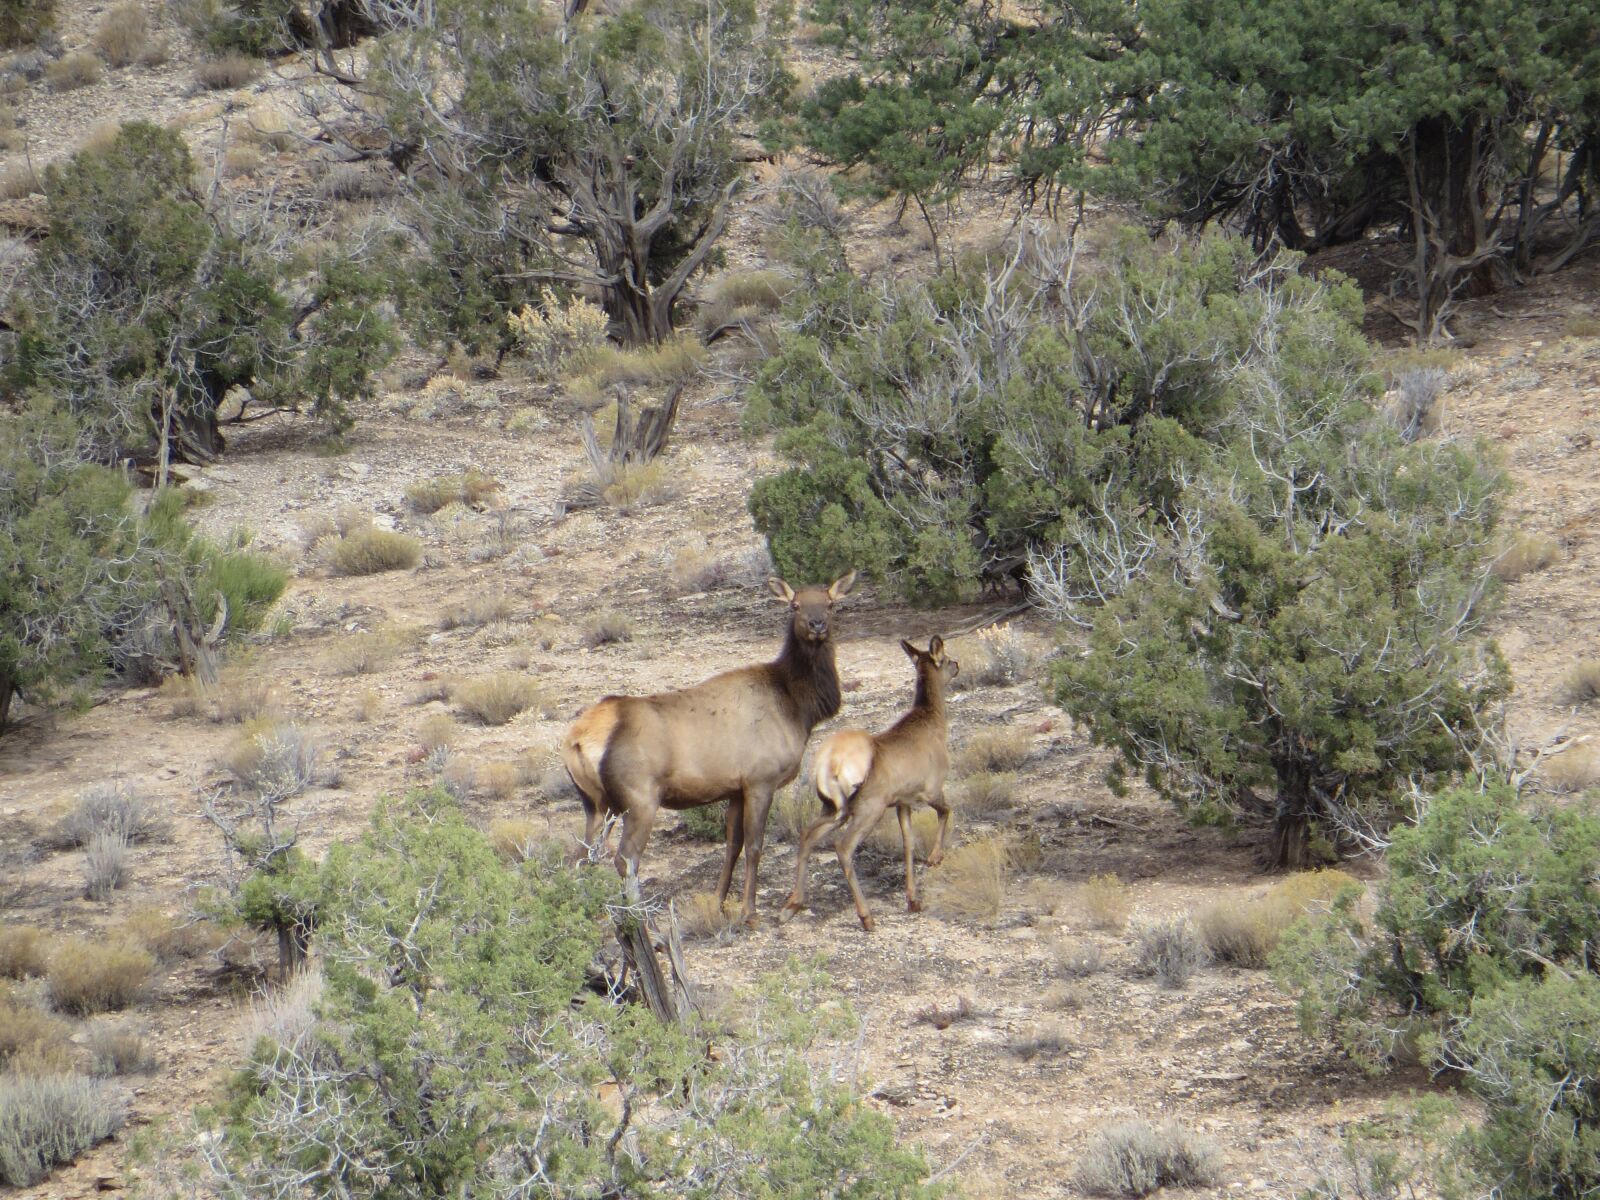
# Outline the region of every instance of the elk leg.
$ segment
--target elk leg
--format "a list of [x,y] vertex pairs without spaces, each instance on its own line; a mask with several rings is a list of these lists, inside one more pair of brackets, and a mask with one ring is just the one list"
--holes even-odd
[[944,797],[942,790],[928,802],[938,815],[939,823],[934,847],[928,857],[927,862],[928,867],[938,867],[942,862],[952,814],[949,804]]
[[858,812],[849,823],[835,844],[836,853],[844,873],[847,886],[864,930],[872,932],[875,924],[867,905],[854,869],[853,858],[858,845],[870,828],[884,812],[880,807],[874,812]]
[[806,877],[809,858],[820,840],[842,823],[844,814],[840,812],[830,812],[808,826],[803,834],[797,856],[796,877],[794,887],[778,918],[780,924],[785,923],[806,906]]
[[915,836],[911,821],[911,811],[909,805],[896,805],[896,812],[903,841],[907,903],[907,912],[921,912],[921,905],[917,896],[914,860]]
[[724,860],[717,893],[719,905],[724,903],[730,890],[735,866],[744,847],[745,816],[742,798],[737,797],[727,800],[725,831],[726,839]]
[[656,813],[656,806],[654,802],[645,804],[630,804],[624,814],[623,829],[615,859],[618,872],[623,878],[626,898],[631,902],[638,902],[641,898],[639,879],[640,864],[643,850],[648,841]]
[[773,789],[768,786],[762,789],[746,788],[744,795],[744,837],[745,881],[742,918],[746,927],[753,928],[759,923],[755,912],[755,904],[759,866],[764,838],[764,832]]

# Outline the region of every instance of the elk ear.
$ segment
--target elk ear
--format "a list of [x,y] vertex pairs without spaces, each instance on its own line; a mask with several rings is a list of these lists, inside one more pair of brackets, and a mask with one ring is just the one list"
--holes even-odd
[[948,679],[953,680],[959,676],[960,666],[959,661],[952,659],[946,659],[943,665],[948,669]]
[[792,602],[795,594],[792,588],[783,580],[774,576],[767,579],[767,586],[774,596],[785,602]]
[[935,635],[930,639],[928,654],[937,661],[942,657],[944,649],[943,639],[939,635]]
[[900,643],[901,647],[906,654],[915,661],[920,657],[921,653],[914,645],[907,640],[902,640]]
[[849,594],[855,583],[857,574],[856,570],[852,570],[829,586],[828,591],[830,599],[836,601]]

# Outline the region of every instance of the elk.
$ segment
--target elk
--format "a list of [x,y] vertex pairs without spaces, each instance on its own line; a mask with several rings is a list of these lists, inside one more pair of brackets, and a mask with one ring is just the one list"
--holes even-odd
[[834,845],[863,928],[870,933],[875,928],[852,863],[858,845],[892,805],[896,811],[904,844],[907,911],[920,912],[913,865],[914,843],[909,816],[916,803],[926,803],[939,814],[938,834],[927,863],[931,867],[941,863],[951,815],[943,790],[948,767],[948,725],[944,704],[944,689],[959,673],[959,662],[945,657],[943,639],[934,635],[926,652],[903,640],[900,645],[916,666],[917,679],[913,706],[892,727],[876,735],[853,729],[837,731],[822,742],[814,766],[816,792],[827,811],[804,831],[798,854],[795,886],[780,915],[782,924],[806,905],[806,867],[815,845],[831,831],[839,830]]
[[854,587],[853,570],[830,585],[793,589],[781,579],[768,579],[769,590],[790,607],[782,653],[772,662],[730,670],[689,688],[645,696],[606,696],[579,714],[562,743],[563,761],[582,801],[586,817],[585,841],[593,846],[607,816],[621,817],[622,829],[614,861],[632,897],[637,897],[640,859],[660,807],[681,810],[728,800],[725,855],[717,895],[725,901],[739,854],[745,853],[744,922],[753,926],[757,876],[768,811],[775,791],[796,778],[812,728],[837,713],[842,702],[832,637],[835,604]]

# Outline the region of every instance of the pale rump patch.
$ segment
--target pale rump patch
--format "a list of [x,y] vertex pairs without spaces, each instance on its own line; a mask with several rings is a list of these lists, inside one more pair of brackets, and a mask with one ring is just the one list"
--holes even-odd
[[603,795],[600,777],[600,766],[608,743],[620,719],[620,704],[616,698],[608,698],[598,702],[580,714],[570,728],[561,748],[563,761],[574,783],[592,802],[599,804]]
[[841,730],[827,738],[819,749],[814,770],[816,792],[819,796],[836,810],[842,809],[863,783],[871,770],[874,754],[874,743],[870,734],[861,730]]

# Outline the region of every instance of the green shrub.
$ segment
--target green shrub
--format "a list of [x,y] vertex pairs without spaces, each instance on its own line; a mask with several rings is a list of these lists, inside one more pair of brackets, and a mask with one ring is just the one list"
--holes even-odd
[[55,0],[0,0],[0,48],[12,48],[29,44],[53,27],[55,20]]
[[1468,1086],[1487,1106],[1484,1123],[1462,1135],[1455,1153],[1477,1170],[1479,1178],[1495,1181],[1494,1194],[1512,1200],[1592,1195],[1600,1185],[1600,1116],[1586,1087],[1575,1082],[1600,1077],[1600,979],[1589,973],[1568,975],[1551,972],[1542,979],[1525,978],[1481,995],[1473,1002],[1471,1018],[1448,1043],[1446,1060],[1464,1065]]
[[[928,1195],[921,1156],[894,1147],[889,1123],[797,1058],[800,1049],[849,1029],[843,1010],[819,1004],[817,973],[792,967],[744,1006],[731,1037],[750,1050],[707,1061],[701,1025],[662,1025],[641,1005],[617,1005],[586,986],[618,885],[612,872],[566,868],[554,853],[511,864],[437,792],[378,804],[370,831],[357,843],[336,845],[321,868],[330,915],[323,923],[325,985],[311,1025],[284,1046],[265,1028],[215,1121],[221,1187],[337,1189],[362,1200],[398,1194],[463,1195],[497,1190],[537,1169],[557,1194],[839,1195],[871,1200]],[[595,1100],[603,1083],[633,1098],[624,1112]],[[382,1162],[382,1176],[342,1168],[353,1162]],[[294,1153],[309,1137],[323,1150],[309,1157]],[[323,1098],[315,1107],[304,1103],[307,1087]]]
[[393,349],[389,324],[374,310],[382,285],[373,272],[334,252],[302,261],[208,208],[194,184],[195,163],[178,133],[144,122],[130,122],[106,145],[91,145],[45,173],[50,234],[21,276],[14,307],[15,353],[6,357],[5,381],[21,393],[47,394],[83,424],[94,457],[156,456],[154,449],[164,435],[174,460],[209,459],[225,447],[216,414],[230,390],[244,385],[261,405],[311,411],[335,429],[348,423],[348,401],[371,393],[373,372]]
[[69,1073],[34,1077],[0,1077],[0,1178],[13,1187],[29,1187],[43,1180],[54,1166],[72,1162],[83,1151],[113,1135],[122,1125],[126,1116],[113,1091],[102,1083]]
[[678,815],[680,827],[684,829],[692,836],[700,840],[720,843],[724,840],[726,831],[726,804],[712,804],[681,810]]

